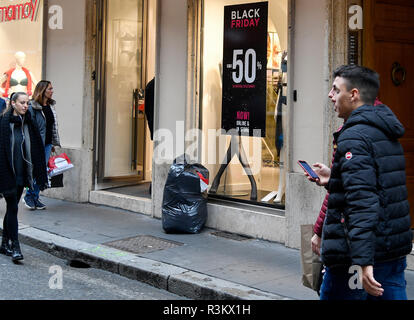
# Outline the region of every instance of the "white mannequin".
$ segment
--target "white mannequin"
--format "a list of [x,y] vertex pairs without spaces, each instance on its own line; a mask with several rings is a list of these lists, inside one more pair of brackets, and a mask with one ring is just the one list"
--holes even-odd
[[[27,79],[26,73],[22,69],[24,66],[26,59],[26,54],[20,51],[15,53],[15,63],[16,61],[15,69],[12,74],[12,78],[19,83],[10,87],[8,91],[8,97],[14,92],[27,92],[27,86],[20,83],[26,79]],[[31,77],[32,83],[32,93],[37,83],[37,82],[33,74],[29,71]],[[5,73],[0,79],[0,84],[6,83],[7,79],[7,74]],[[5,92],[5,88],[0,87],[0,93],[2,97]]]

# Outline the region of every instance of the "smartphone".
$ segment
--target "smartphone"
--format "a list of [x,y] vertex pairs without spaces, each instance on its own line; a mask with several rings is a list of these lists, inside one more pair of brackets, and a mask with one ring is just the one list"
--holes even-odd
[[298,163],[302,168],[305,171],[314,179],[319,179],[319,177],[306,161],[300,160],[299,159]]

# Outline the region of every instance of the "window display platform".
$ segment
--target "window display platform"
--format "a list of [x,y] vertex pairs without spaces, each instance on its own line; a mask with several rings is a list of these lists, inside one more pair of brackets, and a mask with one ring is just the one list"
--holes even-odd
[[272,202],[276,197],[271,198],[268,202],[260,201],[272,192],[270,191],[257,189],[257,200],[253,202],[250,198],[251,190],[230,191],[228,192],[218,191],[214,194],[208,194],[209,199],[219,199],[231,201],[236,202],[245,203],[253,205],[261,206],[280,209],[285,210],[285,204],[278,202]]

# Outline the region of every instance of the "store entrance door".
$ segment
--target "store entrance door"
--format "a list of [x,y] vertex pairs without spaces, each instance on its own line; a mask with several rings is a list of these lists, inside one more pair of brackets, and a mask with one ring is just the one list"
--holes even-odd
[[389,106],[397,116],[407,130],[404,136],[400,141],[405,151],[407,181],[412,225],[414,229],[414,101],[411,96],[414,86],[414,39],[414,5],[412,0],[364,0],[364,65],[377,71],[380,75],[381,84],[379,97],[381,101]]
[[97,96],[98,106],[96,107],[97,113],[98,138],[97,145],[97,182],[101,189],[126,185],[136,184],[144,179],[145,169],[145,158],[146,124],[144,108],[145,68],[146,64],[145,47],[145,27],[144,0],[103,0],[98,3],[98,50]]

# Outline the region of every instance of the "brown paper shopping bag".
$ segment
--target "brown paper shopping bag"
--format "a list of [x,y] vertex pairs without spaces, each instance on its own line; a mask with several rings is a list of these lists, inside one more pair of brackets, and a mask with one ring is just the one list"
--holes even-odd
[[301,225],[301,253],[302,273],[303,271],[302,280],[302,284],[307,287],[312,289],[319,293],[320,288],[322,281],[322,275],[323,265],[318,255],[313,253],[311,245],[311,239],[314,234],[313,229],[313,225],[309,224],[310,225]]

